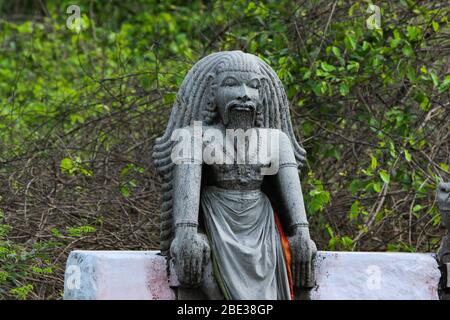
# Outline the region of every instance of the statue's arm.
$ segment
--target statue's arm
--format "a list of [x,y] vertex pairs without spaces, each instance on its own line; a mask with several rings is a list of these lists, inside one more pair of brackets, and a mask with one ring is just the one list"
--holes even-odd
[[285,228],[289,235],[289,240],[292,256],[292,267],[294,286],[312,288],[315,282],[314,273],[314,259],[317,251],[315,243],[310,239],[309,227],[306,215],[300,180],[294,154],[290,140],[284,133],[280,132],[279,143],[279,168],[275,178],[280,204],[280,210],[279,214],[281,219],[284,223]]
[[[176,164],[174,169],[173,192],[173,211],[174,225],[175,227],[184,225],[188,225],[191,223],[198,223],[198,217],[200,198],[201,175],[202,171],[201,164],[189,163]],[[175,228],[175,233],[177,232],[177,228]]]
[[176,236],[178,226],[190,226],[198,223],[198,215],[200,199],[200,192],[202,173],[202,163],[201,159],[202,151],[202,145],[201,136],[197,137],[194,130],[190,127],[186,127],[181,129],[172,135],[172,140],[176,141],[172,149],[171,159],[175,165],[173,173],[173,192],[172,190],[173,205],[172,209],[173,215],[173,224],[175,228],[175,234]]
[[279,159],[278,166],[279,168],[275,178],[279,198],[282,210],[278,213],[280,214],[287,233],[291,233],[298,226],[308,226],[300,180],[295,157],[290,140],[284,133],[280,131],[279,135],[279,150],[278,155]]
[[441,223],[447,230],[447,234],[442,240],[438,253],[439,261],[442,263],[450,263],[450,182],[445,183],[441,182],[438,187],[436,195],[438,207],[441,215]]
[[[198,234],[198,215],[199,211],[202,168],[201,160],[195,159],[177,159],[173,174],[173,205],[172,209],[173,215],[174,238],[171,245],[170,250],[171,256],[174,260],[178,279],[181,285],[191,287],[199,286],[202,283],[204,267],[209,259],[210,253],[209,245],[205,239]],[[189,144],[184,148],[190,148]],[[176,147],[184,147],[181,144]],[[196,147],[202,148],[201,144]]]

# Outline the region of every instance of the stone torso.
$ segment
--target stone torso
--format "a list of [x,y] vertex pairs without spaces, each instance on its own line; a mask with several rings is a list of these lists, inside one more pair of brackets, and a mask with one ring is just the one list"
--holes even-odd
[[[234,144],[232,143],[227,144],[225,129],[220,127],[213,127],[220,131],[225,138],[221,141],[216,140],[210,144],[214,144],[216,150],[223,150],[224,157],[223,158],[225,163],[212,163],[207,158],[203,165],[203,175],[205,180],[205,184],[225,189],[242,190],[252,190],[261,189],[262,182],[264,177],[261,173],[261,169],[268,166],[271,160],[270,157],[261,155],[261,132],[261,128],[254,131],[258,136],[255,140],[249,139],[245,141],[245,147],[241,145],[242,149],[237,146],[238,140],[234,140]],[[244,151],[245,157],[244,161],[240,160],[237,155],[239,152],[238,150]]]

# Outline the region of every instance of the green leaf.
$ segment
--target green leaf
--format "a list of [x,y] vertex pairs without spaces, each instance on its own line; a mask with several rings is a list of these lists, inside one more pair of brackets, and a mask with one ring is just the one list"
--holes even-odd
[[349,17],[352,17],[354,13],[354,11],[355,9],[360,7],[360,3],[357,2],[353,4],[349,9],[348,13]]
[[354,61],[350,61],[346,68],[347,68],[348,71],[353,71],[357,72],[359,70],[360,66],[360,64],[358,62]]
[[353,179],[349,186],[349,191],[353,194],[355,194],[359,191],[364,187],[364,183],[360,180],[359,179],[355,179],[354,181]]
[[410,82],[414,83],[416,80],[416,73],[415,69],[411,66],[407,66],[407,68],[406,72],[407,76],[410,81]]
[[253,1],[249,2],[249,3],[246,9],[246,13],[248,13],[252,11],[257,8],[257,7]]
[[86,225],[78,227],[67,227],[67,232],[69,236],[75,237],[79,237],[85,234],[87,234],[92,233],[96,231],[96,228],[92,226]]
[[350,209],[349,218],[351,220],[352,220],[358,217],[360,210],[360,201],[358,200],[356,200],[352,205]]
[[427,74],[427,72],[428,72],[426,67],[424,64],[420,69],[420,70],[423,74]]
[[322,61],[320,65],[321,65],[321,67],[324,71],[329,72],[335,71],[335,67],[323,61]]
[[9,277],[9,273],[5,271],[0,271],[0,284],[1,284],[5,283],[8,279]]
[[340,94],[343,96],[344,96],[348,95],[349,91],[349,88],[347,84],[345,83],[341,83],[339,87]]
[[369,49],[370,47],[371,49],[371,44],[369,42],[365,41],[364,41],[362,45],[362,49],[365,51]]
[[381,191],[381,187],[380,183],[376,182],[374,183],[373,183],[372,187],[375,192],[379,193]]
[[377,158],[375,156],[371,155],[370,154],[371,160],[371,168],[372,170],[376,169],[377,165]]
[[322,69],[316,69],[316,75],[319,77],[323,77],[325,78],[330,76],[330,74]]
[[347,49],[352,50],[354,51],[356,48],[356,40],[355,36],[351,33],[347,33],[344,39],[344,45],[345,45]]
[[328,234],[331,238],[334,238],[334,232],[330,225],[328,224],[326,224],[325,228]]
[[29,293],[29,292],[33,290],[33,286],[32,284],[28,284],[20,287],[10,289],[10,293],[15,296],[18,300],[26,300]]
[[431,105],[429,101],[429,98],[423,92],[419,92],[417,95],[416,99],[420,104],[420,108],[425,111],[428,111]]
[[53,236],[58,237],[58,238],[62,236],[61,232],[56,228],[54,227],[53,226],[50,230]]
[[384,183],[389,184],[390,180],[390,175],[384,170],[380,170],[379,175]]
[[312,88],[314,92],[317,96],[321,96],[322,95],[326,92],[327,84],[325,81],[320,81],[322,82],[317,82],[313,84]]
[[73,174],[74,163],[73,162],[70,158],[65,158],[61,160],[60,165],[61,171],[67,173],[71,175]]
[[125,184],[122,184],[120,187],[120,191],[122,195],[126,198],[130,196],[130,191],[129,187]]
[[433,30],[437,33],[439,30],[439,25],[436,21],[432,21],[432,26]]
[[344,236],[344,238],[343,236],[341,240],[342,242],[343,247],[344,245],[344,249],[351,249],[353,245],[353,241],[350,237],[346,236]]
[[419,33],[420,31],[418,27],[414,26],[407,26],[407,31],[409,40],[412,41],[416,41],[418,39]]
[[402,49],[402,51],[406,57],[412,57],[414,55],[414,51],[413,50],[409,44],[405,45]]
[[311,71],[309,70],[305,72],[303,76],[303,80],[306,80],[310,79],[311,75]]
[[434,72],[430,72],[430,74],[434,87],[438,87],[439,84],[439,80],[437,76]]
[[339,48],[334,46],[333,45],[332,50],[333,54],[338,58],[342,58],[341,52]]
[[406,161],[411,162],[412,158],[411,153],[406,149],[402,150],[404,151],[404,154]]

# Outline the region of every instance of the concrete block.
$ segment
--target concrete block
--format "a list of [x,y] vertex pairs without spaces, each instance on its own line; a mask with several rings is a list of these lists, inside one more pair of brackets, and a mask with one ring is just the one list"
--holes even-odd
[[435,255],[426,253],[393,253],[371,252],[318,252],[316,260],[316,287],[312,289],[309,295],[311,300],[432,300],[438,300],[438,288],[441,275]]
[[[321,300],[366,300],[370,299],[437,300],[439,282],[441,274],[434,254],[422,253],[341,252],[329,252],[319,251],[316,260],[316,286],[310,291],[301,290],[302,299]],[[166,270],[166,260],[155,251],[74,251],[70,255],[66,266],[64,299],[86,299],[91,300],[114,299],[157,299],[170,300],[175,299],[174,290],[170,288]],[[172,273],[170,282],[172,286],[178,282]]]
[[166,269],[166,258],[159,255],[157,251],[72,251],[69,256],[66,266],[64,292],[64,300],[171,300],[175,299],[174,291],[169,287]]

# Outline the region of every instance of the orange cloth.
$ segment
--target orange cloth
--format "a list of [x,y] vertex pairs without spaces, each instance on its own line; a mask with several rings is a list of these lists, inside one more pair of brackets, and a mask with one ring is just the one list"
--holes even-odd
[[291,263],[292,259],[290,247],[289,242],[284,232],[279,218],[277,212],[274,211],[275,222],[280,236],[281,241],[285,259],[287,269],[289,284],[291,295],[291,299],[293,300],[295,299],[295,295],[293,285],[293,280],[291,268]]

